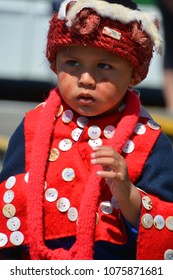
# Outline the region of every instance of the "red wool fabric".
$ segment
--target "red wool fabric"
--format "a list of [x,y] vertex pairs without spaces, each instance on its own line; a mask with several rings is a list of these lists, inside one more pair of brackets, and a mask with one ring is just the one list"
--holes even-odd
[[[30,176],[28,188],[27,204],[28,220],[29,224],[28,231],[31,259],[92,259],[93,255],[93,248],[95,228],[95,215],[97,208],[97,204],[101,189],[102,181],[96,174],[98,167],[94,167],[89,178],[82,196],[79,211],[79,221],[76,236],[76,241],[72,248],[68,251],[63,249],[58,249],[52,250],[46,247],[44,240],[44,230],[43,217],[44,213],[43,204],[44,181],[45,177],[47,161],[49,153],[52,132],[54,125],[54,118],[58,111],[60,104],[60,99],[57,90],[52,90],[46,104],[43,108],[33,143],[33,148],[31,156],[31,163],[29,172]],[[129,91],[126,101],[128,105],[124,111],[123,116],[117,127],[115,135],[108,144],[115,147],[118,152],[120,152],[124,144],[129,138],[135,126],[138,119],[140,108],[140,103],[137,95]],[[86,218],[86,211],[89,211],[87,221]]]

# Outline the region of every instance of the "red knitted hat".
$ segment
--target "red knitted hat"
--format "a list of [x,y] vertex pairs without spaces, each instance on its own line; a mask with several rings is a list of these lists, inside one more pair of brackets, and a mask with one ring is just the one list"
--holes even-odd
[[61,48],[67,46],[76,46],[80,45],[85,46],[92,46],[104,49],[109,52],[117,54],[129,62],[138,74],[141,80],[145,78],[148,72],[149,65],[152,57],[154,48],[159,53],[161,53],[162,44],[162,40],[158,32],[158,22],[155,15],[152,13],[145,12],[138,9],[132,9],[124,5],[125,0],[119,1],[114,0],[115,3],[109,3],[113,1],[93,0],[78,0],[76,1],[66,0],[60,5],[59,14],[55,13],[52,18],[48,34],[47,48],[46,55],[51,65],[51,67],[55,72],[55,60],[57,51]]

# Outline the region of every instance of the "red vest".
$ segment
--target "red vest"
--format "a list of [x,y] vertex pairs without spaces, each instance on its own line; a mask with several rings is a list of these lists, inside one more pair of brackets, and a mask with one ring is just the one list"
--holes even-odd
[[[85,184],[89,176],[92,167],[90,163],[91,145],[95,145],[94,138],[89,134],[100,133],[99,140],[103,144],[108,142],[113,130],[116,126],[121,116],[121,112],[106,117],[98,118],[93,118],[83,125],[77,114],[71,112],[67,106],[63,103],[63,111],[57,118],[54,129],[50,150],[50,154],[45,181],[44,220],[45,237],[47,240],[70,236],[74,236],[78,222],[78,211],[80,203],[80,198]],[[26,193],[28,173],[18,175],[9,179],[1,184],[0,193],[0,207],[2,210],[0,213],[0,236],[2,240],[0,246],[5,247],[15,246],[28,243],[27,229],[29,226],[29,220],[26,224]],[[173,207],[171,203],[162,202],[156,197],[152,196],[153,204],[150,210],[147,205],[148,201],[144,203],[141,212],[141,223],[139,229],[138,249],[137,256],[138,259],[162,259],[166,250],[171,248],[172,240],[172,231],[165,227],[159,231],[153,224],[148,230],[146,225],[148,216],[143,216],[149,212],[153,218],[160,213],[165,219],[170,215],[167,206]],[[141,116],[129,140],[124,146],[122,154],[127,161],[130,180],[134,183],[141,173],[144,165],[160,133],[160,129],[146,116]],[[102,240],[109,241],[116,244],[125,244],[127,238],[120,210],[107,185],[105,185],[101,191],[96,218],[95,240]],[[27,114],[25,121],[26,161],[26,172],[29,171],[32,142],[35,130],[43,104],[38,107]],[[168,241],[164,242],[161,250],[157,250],[153,251],[153,246],[148,245],[147,239],[153,237],[153,243],[160,235],[161,231]],[[145,199],[146,194],[141,191],[141,195]],[[17,226],[20,221],[20,227]]]

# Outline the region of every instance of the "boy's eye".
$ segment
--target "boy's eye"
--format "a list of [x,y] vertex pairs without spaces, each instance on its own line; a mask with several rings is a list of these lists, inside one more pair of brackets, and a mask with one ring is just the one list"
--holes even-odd
[[113,68],[112,67],[112,66],[108,64],[103,63],[99,63],[97,66],[97,67],[105,70]]
[[79,62],[78,62],[75,60],[68,60],[66,63],[70,66],[74,67],[75,66],[79,66]]

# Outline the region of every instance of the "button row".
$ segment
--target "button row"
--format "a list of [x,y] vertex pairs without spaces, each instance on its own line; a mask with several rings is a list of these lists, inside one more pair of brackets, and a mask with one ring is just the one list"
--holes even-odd
[[56,206],[59,211],[63,213],[66,212],[67,212],[67,216],[69,220],[73,222],[77,220],[78,216],[78,212],[76,208],[74,207],[70,207],[70,202],[68,198],[64,197],[58,199],[58,191],[54,188],[48,188],[45,192],[45,199],[49,202],[55,202],[56,200]]
[[58,199],[56,203],[57,208],[60,212],[65,213],[63,212],[67,212],[67,216],[68,218],[71,222],[75,222],[78,218],[78,210],[74,207],[70,207],[70,203],[69,199],[65,198],[67,197],[63,197],[59,199]]
[[[159,230],[163,229],[165,225],[171,231],[173,231],[173,216],[169,216],[165,221],[164,218],[160,215],[156,215],[154,219],[153,218],[151,214],[147,213],[143,215],[141,219],[141,222],[144,228],[150,228],[154,225]],[[146,210],[151,210],[153,206],[152,207],[152,202],[149,196],[147,195],[146,195],[142,197],[142,204]]]
[[[100,127],[96,125],[93,125],[88,128],[88,134],[89,138],[90,138],[88,142],[89,146],[93,147],[96,146],[101,146],[102,144],[102,140],[100,137],[102,132],[101,131]],[[71,134],[71,136],[74,141],[78,141],[79,137],[81,136],[82,130],[86,125],[88,122],[88,118],[81,116],[77,119],[77,124],[79,127],[74,129]],[[71,148],[73,143],[71,142],[73,141],[68,138],[61,140],[59,144],[59,149],[62,151],[67,151]],[[72,110],[67,110],[62,113],[62,121],[65,123],[69,123],[73,120],[74,114]],[[110,139],[112,138],[115,132],[115,127],[112,125],[107,125],[104,129],[103,133],[105,137],[105,138]],[[135,145],[133,141],[129,139],[125,144],[123,148],[123,152],[128,154],[133,152],[135,148]],[[134,132],[139,135],[143,135],[146,131],[146,126],[138,121],[134,129]],[[54,148],[52,148],[50,152],[49,160],[54,161],[58,159],[59,157],[59,153],[58,149]],[[148,120],[147,125],[152,129],[156,130],[160,128],[160,126],[152,120]]]
[[[24,236],[22,232],[18,231],[15,231],[11,233],[10,236],[10,240],[11,244],[15,245],[13,246],[18,246],[22,244],[24,240]],[[0,233],[0,247],[4,247],[8,242],[8,238],[6,234],[2,233]]]
[[[96,125],[93,125],[88,128],[88,135],[90,139],[89,139],[88,143],[91,147],[98,146],[102,145],[102,141],[100,137],[101,135],[101,131],[100,127]],[[62,121],[65,123],[69,123],[73,120],[74,115],[73,111],[68,109],[62,113],[62,107],[61,109],[62,117]],[[72,146],[72,141],[69,139],[63,139],[59,144],[59,149],[63,151],[65,151],[69,150]],[[113,136],[115,132],[115,127],[111,125],[107,125],[103,131],[104,135],[107,139],[111,139]],[[134,151],[135,147],[134,143],[132,140],[128,140],[124,146],[123,148],[123,152],[126,153],[130,153]],[[138,122],[134,128],[134,132],[139,135],[143,135],[146,131],[146,126],[142,123]],[[88,118],[81,116],[77,119],[77,123],[80,128],[84,128],[88,122]],[[71,135],[73,140],[76,141],[78,140],[82,132],[82,129],[77,128],[72,131],[72,135]],[[151,119],[149,119],[147,123],[148,127],[152,129],[156,130],[160,129],[160,126],[155,122]],[[54,157],[57,159],[58,157],[59,156]],[[124,105],[123,108],[124,110]]]
[[143,227],[147,229],[149,229],[154,225],[156,229],[160,230],[164,228],[165,225],[167,229],[171,231],[173,231],[173,216],[169,216],[165,221],[163,217],[164,216],[158,215],[157,215],[153,218],[151,214],[148,213],[144,214],[141,218],[141,222]]
[[[59,151],[56,147],[51,148],[49,156],[49,161],[55,161],[59,158],[60,154],[59,149],[60,150],[63,151],[67,151],[72,148],[73,143],[71,139],[67,138],[60,140],[58,147]],[[78,141],[79,138],[83,130],[82,130],[86,125],[88,122],[88,118],[81,116],[79,118],[78,116],[77,122],[78,128],[76,128],[72,131],[71,136],[74,141]],[[63,112],[63,106],[61,105],[58,112],[57,117],[59,117],[62,113],[62,121],[67,124],[71,122],[74,116],[74,114],[72,110],[68,109]]]
[[[64,111],[63,113],[63,108],[62,106],[58,113],[57,117],[59,117],[62,113],[62,121],[67,124],[71,122],[73,119],[74,115],[73,111],[69,109]],[[81,116],[77,118],[77,124],[80,128],[84,128],[87,124],[88,122],[88,118],[83,116]]]
[[[70,202],[68,198],[64,197],[60,198],[57,200],[58,196],[58,191],[54,188],[50,188],[45,191],[45,198],[48,202],[52,202],[56,201],[56,206],[59,211],[63,213],[63,212],[67,212],[67,215],[70,221],[76,221],[78,217],[78,212],[76,208],[74,207],[70,207]],[[119,209],[119,207],[118,203],[113,196],[111,199],[111,203],[110,201],[105,201],[101,202],[100,207],[101,212],[105,214],[111,214],[113,211],[114,206],[116,208],[114,209]]]
[[[6,225],[8,229],[9,230],[13,232],[10,235],[9,240],[13,245],[18,246],[22,244],[24,240],[24,236],[22,232],[20,231],[19,230],[21,226],[21,222],[19,218],[15,216],[16,212],[16,208],[12,203],[13,199],[14,201],[15,194],[13,190],[11,189],[15,186],[16,182],[16,178],[15,176],[11,176],[6,180],[5,184],[5,188],[7,189],[4,194],[3,199],[3,200],[6,204],[3,206],[2,211],[3,214],[7,219]],[[6,234],[2,233],[0,233],[0,247],[4,247],[8,242],[8,238]],[[27,183],[28,183],[29,177],[29,173],[26,173],[24,177],[24,181]]]
[[[149,229],[154,225],[156,229],[161,230],[166,226],[167,229],[171,231],[173,231],[173,216],[169,216],[165,221],[162,215],[157,215],[153,218],[151,214],[147,213],[141,217],[141,222],[142,226],[146,229]],[[153,206],[152,207],[152,202],[149,196],[148,195],[144,195],[142,199],[142,204],[146,210],[151,210]],[[164,255],[164,259],[167,260],[173,260],[173,250],[171,249],[169,249],[165,251]],[[156,127],[154,126],[155,127],[151,129],[153,129]]]
[[[96,125],[93,125],[89,127],[88,130],[88,135],[90,139],[94,140],[99,139],[101,135],[101,131],[100,127]],[[115,127],[111,125],[108,125],[104,128],[103,133],[105,137],[105,138],[110,139],[112,138],[115,132]]]
[[[94,125],[90,127],[89,126],[88,133],[89,139],[88,143],[91,147],[95,146],[99,146],[102,145],[102,141],[100,138],[101,134],[101,130],[99,126]],[[79,138],[82,132],[82,129],[86,126],[88,122],[88,118],[84,117],[85,116],[80,116],[79,118],[78,116],[77,122],[78,128],[76,128],[72,131],[71,136],[74,141],[78,141]],[[71,148],[73,143],[72,142],[71,140],[67,138],[60,141],[59,145],[59,149],[63,151],[67,151]],[[61,108],[62,117],[62,121],[65,123],[70,123],[72,120],[74,116],[74,114],[72,110],[67,110],[62,113],[62,109]],[[115,131],[115,127],[111,125],[107,125],[103,131],[105,138],[109,139],[113,137]],[[50,157],[50,161],[55,161],[51,159],[53,158],[54,160],[58,159],[58,156],[55,157],[51,156]],[[54,153],[54,149],[53,151],[50,151],[50,156],[51,154],[52,153]],[[55,151],[55,153],[59,153],[56,150]],[[52,148],[55,149],[56,149],[57,148]],[[58,116],[60,115],[59,113]]]

